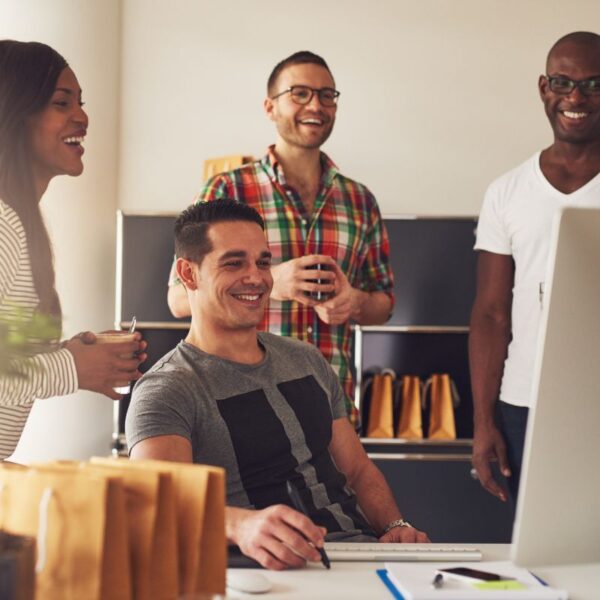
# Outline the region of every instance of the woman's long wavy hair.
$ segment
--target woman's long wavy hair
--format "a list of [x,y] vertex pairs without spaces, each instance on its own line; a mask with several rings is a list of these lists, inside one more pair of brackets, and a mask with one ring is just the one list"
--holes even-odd
[[67,65],[65,59],[49,46],[36,42],[21,42],[10,40],[0,40],[0,198],[17,213],[24,227],[35,288],[40,301],[38,311],[61,320],[61,308],[55,285],[55,276],[51,244],[36,195],[32,166],[32,158],[28,132],[28,119],[45,108],[53,95],[58,77]]

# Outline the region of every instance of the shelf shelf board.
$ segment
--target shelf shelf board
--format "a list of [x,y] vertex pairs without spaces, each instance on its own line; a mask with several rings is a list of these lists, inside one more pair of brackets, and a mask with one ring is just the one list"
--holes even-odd
[[356,330],[365,333],[373,332],[398,333],[414,333],[437,334],[447,334],[451,333],[464,334],[469,332],[469,326],[426,326],[404,325],[378,325],[376,326],[356,326]]
[[472,459],[472,455],[470,453],[460,454],[456,453],[452,454],[440,454],[430,453],[426,454],[410,453],[367,452],[367,456],[373,460],[382,461],[392,461],[433,462],[455,462],[470,463]]
[[474,441],[470,438],[465,438],[450,440],[427,439],[429,438],[419,439],[391,438],[375,438],[361,437],[360,440],[363,445],[387,445],[391,446],[406,445],[440,446],[463,446],[472,447]]

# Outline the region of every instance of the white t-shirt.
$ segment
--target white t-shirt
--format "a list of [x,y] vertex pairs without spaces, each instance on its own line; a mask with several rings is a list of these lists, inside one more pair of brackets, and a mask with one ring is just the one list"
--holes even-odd
[[565,194],[553,187],[542,173],[539,162],[541,151],[527,161],[494,181],[486,192],[479,219],[475,249],[513,256],[515,264],[512,310],[512,340],[509,345],[500,392],[500,400],[518,406],[529,406],[532,383],[532,376],[543,296],[540,292],[546,278],[550,239],[553,219],[559,208],[567,206],[590,207],[600,207],[600,174],[573,193]]

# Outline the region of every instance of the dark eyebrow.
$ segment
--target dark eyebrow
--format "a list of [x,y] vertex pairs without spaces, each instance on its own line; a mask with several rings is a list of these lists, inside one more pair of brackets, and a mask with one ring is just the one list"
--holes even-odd
[[58,87],[54,89],[54,93],[63,93],[68,95],[69,96],[77,95],[77,96],[80,100],[82,97],[82,89],[76,90],[69,88],[62,87]]
[[[218,262],[222,263],[232,258],[247,258],[247,252],[242,250],[232,250],[225,253],[220,257]],[[268,258],[270,259],[272,257],[272,253],[269,251],[262,251],[260,257],[261,259]]]
[[233,250],[225,253],[220,257],[219,258],[219,262],[223,262],[231,258],[244,258],[248,255],[245,251],[241,250]]

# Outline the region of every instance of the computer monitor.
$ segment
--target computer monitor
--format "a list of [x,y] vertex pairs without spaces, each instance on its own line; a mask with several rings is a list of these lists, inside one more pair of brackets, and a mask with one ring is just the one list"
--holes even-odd
[[547,565],[600,562],[600,209],[564,208],[555,222],[551,247],[551,257],[544,292],[543,309],[532,395],[532,404],[527,430],[522,474],[513,535],[512,558],[516,564],[528,567]]

